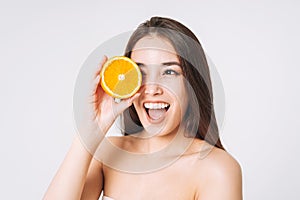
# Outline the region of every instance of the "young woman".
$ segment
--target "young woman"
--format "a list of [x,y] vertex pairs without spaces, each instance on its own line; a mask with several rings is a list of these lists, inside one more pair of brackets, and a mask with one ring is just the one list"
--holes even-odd
[[[113,199],[117,200],[128,199],[153,199],[242,200],[242,189],[241,170],[239,165],[224,149],[219,138],[218,129],[214,113],[212,89],[208,65],[202,48],[197,38],[190,30],[180,23],[172,19],[157,17],[153,17],[149,20],[140,25],[130,38],[125,51],[125,56],[129,57],[138,64],[143,75],[143,84],[137,94],[130,98],[117,103],[103,91],[97,77],[93,92],[95,121],[99,126],[101,136],[91,146],[85,136],[76,137],[64,161],[45,194],[44,199],[98,199],[103,190],[104,199]],[[104,138],[104,136],[120,113],[124,118],[124,132],[125,136]],[[108,59],[105,56],[100,66]]]

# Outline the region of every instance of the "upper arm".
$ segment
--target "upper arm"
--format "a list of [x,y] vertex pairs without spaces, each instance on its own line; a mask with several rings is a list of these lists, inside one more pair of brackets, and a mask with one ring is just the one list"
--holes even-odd
[[208,165],[207,176],[204,185],[201,185],[201,188],[198,188],[198,199],[205,200],[242,200],[242,177],[241,168],[237,161],[225,152],[222,153],[222,155],[217,155],[216,158],[212,158],[212,161]]
[[99,199],[101,193],[103,188],[103,180],[102,163],[96,160],[97,159],[92,159],[88,172],[85,183],[81,198],[82,200],[86,199],[90,200],[91,199]]

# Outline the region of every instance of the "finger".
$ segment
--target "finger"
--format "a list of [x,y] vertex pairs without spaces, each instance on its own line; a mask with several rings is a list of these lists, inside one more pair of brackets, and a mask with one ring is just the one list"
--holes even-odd
[[94,76],[95,79],[98,75],[100,75],[101,70],[104,64],[108,59],[109,58],[105,55],[104,55],[100,63],[99,62],[99,67],[96,72],[95,74],[95,78]]
[[100,79],[100,77],[101,79],[100,74],[102,67],[107,60],[108,59],[107,56],[104,55],[99,65],[100,66],[95,74],[93,81],[93,87],[92,85],[93,91],[94,94],[97,90],[99,86]]
[[133,101],[137,99],[141,94],[140,93],[136,93],[135,95],[130,98],[122,100],[120,100],[122,101],[118,103],[114,103],[116,104],[114,107],[114,112],[116,116],[117,116],[123,112],[129,107],[132,105]]

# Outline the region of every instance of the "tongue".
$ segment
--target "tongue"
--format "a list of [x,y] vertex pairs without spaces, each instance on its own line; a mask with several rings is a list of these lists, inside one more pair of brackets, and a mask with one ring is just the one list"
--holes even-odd
[[166,112],[166,110],[164,109],[149,109],[148,113],[151,119],[157,120],[158,119],[162,117]]

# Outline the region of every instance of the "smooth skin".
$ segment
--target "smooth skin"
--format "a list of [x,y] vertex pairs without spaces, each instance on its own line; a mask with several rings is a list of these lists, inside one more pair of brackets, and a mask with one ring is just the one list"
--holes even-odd
[[[76,136],[66,157],[45,194],[44,199],[66,200],[85,199],[98,199],[103,189],[104,195],[117,200],[166,199],[217,200],[242,200],[242,176],[240,166],[236,160],[226,152],[214,147],[199,139],[195,139],[185,153],[175,163],[153,172],[136,174],[119,171],[109,167],[93,158]],[[97,118],[95,118],[101,129],[107,131],[115,120],[115,115],[102,115],[112,104],[120,114],[133,103],[135,106],[141,122],[145,128],[138,136],[152,135],[147,138],[133,136],[113,137],[108,138],[113,144],[127,151],[137,153],[149,153],[154,152],[168,145],[177,132],[181,119],[181,113],[184,113],[188,103],[183,77],[181,70],[176,64],[165,66],[164,62],[173,63],[179,62],[174,49],[167,41],[156,37],[145,37],[138,42],[131,56],[134,61],[142,65],[141,69],[144,76],[144,84],[135,96],[118,104],[113,103],[113,98],[104,93],[99,85],[96,78],[95,89],[100,100],[100,105],[96,108]],[[169,103],[170,107],[162,121],[151,125],[142,104],[149,101],[161,101]],[[168,51],[164,51],[156,49],[139,49],[147,42],[152,44],[156,42],[165,45]],[[208,146],[210,150],[204,158],[199,159],[199,152],[203,145]],[[100,65],[101,67],[107,58],[105,58]],[[161,66],[154,70],[153,66]],[[154,130],[161,130],[157,134]]]

